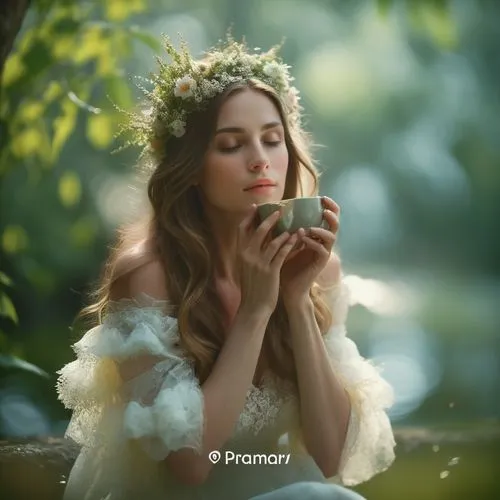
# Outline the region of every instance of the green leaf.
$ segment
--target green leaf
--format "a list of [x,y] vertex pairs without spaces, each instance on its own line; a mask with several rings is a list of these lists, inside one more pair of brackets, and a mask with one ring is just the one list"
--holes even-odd
[[141,30],[136,26],[132,26],[129,30],[130,35],[149,47],[157,53],[161,52],[162,48],[161,41],[154,36],[146,32]]
[[3,285],[8,286],[12,286],[13,284],[12,280],[4,273],[1,270],[0,273],[0,283]]
[[45,112],[45,106],[43,102],[39,101],[31,100],[27,100],[20,105],[18,109],[18,119],[25,122],[29,125],[34,121],[35,121],[43,116]]
[[8,87],[21,78],[28,72],[28,69],[18,54],[13,53],[6,61],[3,73],[3,85],[6,89]]
[[69,17],[65,17],[58,20],[53,24],[52,28],[54,33],[61,34],[68,34],[72,35],[72,34],[76,33],[81,26],[81,23]]
[[18,369],[36,374],[45,378],[49,378],[48,373],[43,370],[35,365],[19,358],[11,355],[6,355],[0,354],[0,367],[7,369]]
[[45,70],[51,66],[54,61],[49,47],[43,42],[39,41],[38,43],[34,44],[32,48],[22,57],[23,63],[28,70],[25,74],[25,79],[24,77],[18,85],[24,85],[29,82],[34,80]]
[[69,171],[65,171],[60,179],[58,187],[59,197],[63,205],[68,208],[73,206],[77,204],[80,200],[81,196],[81,184],[80,179],[77,173]]
[[383,16],[384,18],[388,14],[393,4],[393,0],[377,0],[377,8],[379,15]]
[[15,157],[23,160],[36,155],[41,147],[42,147],[44,138],[40,128],[36,127],[31,127],[25,129],[12,137],[11,143],[11,148],[12,152]]
[[106,4],[105,14],[106,18],[112,21],[118,22],[123,21],[128,18],[135,13],[144,12],[147,8],[146,4],[144,0],[107,0]]
[[18,225],[8,225],[4,230],[2,236],[2,247],[5,252],[9,254],[15,254],[20,252],[26,249],[28,245],[28,236],[24,228]]
[[6,294],[2,292],[0,295],[0,315],[11,319],[17,326],[18,322],[18,317],[14,306],[10,298]]

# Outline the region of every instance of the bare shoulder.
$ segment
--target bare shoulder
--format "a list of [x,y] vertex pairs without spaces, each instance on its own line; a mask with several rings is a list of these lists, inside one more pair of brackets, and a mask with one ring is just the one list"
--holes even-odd
[[329,260],[321,272],[318,277],[317,282],[322,288],[328,288],[339,284],[342,278],[341,262],[340,258],[337,253],[332,252]]
[[111,288],[110,300],[119,300],[123,298],[133,298],[145,294],[157,300],[168,300],[168,296],[165,275],[165,269],[163,264],[158,257],[140,253],[136,255],[135,259],[129,255],[123,257],[123,260],[117,262],[117,277]]

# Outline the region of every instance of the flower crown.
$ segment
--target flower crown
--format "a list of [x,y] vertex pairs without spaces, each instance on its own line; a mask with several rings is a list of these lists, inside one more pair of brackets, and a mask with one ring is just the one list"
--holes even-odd
[[235,83],[251,79],[256,79],[272,87],[279,95],[291,124],[300,123],[300,109],[298,90],[290,84],[293,80],[289,73],[289,68],[277,54],[281,46],[276,46],[264,53],[260,53],[260,49],[254,49],[253,53],[249,51],[245,43],[239,43],[228,36],[228,40],[218,48],[211,49],[201,62],[193,60],[190,55],[186,43],[182,42],[180,50],[176,50],[168,37],[163,37],[163,46],[171,61],[167,63],[157,56],[158,73],[145,81],[153,86],[153,90],[148,90],[141,84],[137,85],[144,93],[148,102],[146,107],[140,113],[126,112],[127,118],[125,123],[120,126],[119,135],[125,134],[130,137],[123,146],[139,146],[143,148],[143,153],[148,152],[160,159],[164,156],[166,141],[173,136],[179,138],[185,134],[188,117],[192,112],[205,110],[211,99],[225,91],[227,87]]

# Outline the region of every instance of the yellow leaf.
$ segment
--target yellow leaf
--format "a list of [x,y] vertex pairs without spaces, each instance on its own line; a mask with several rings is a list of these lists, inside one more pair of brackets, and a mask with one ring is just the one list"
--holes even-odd
[[103,114],[97,115],[89,115],[87,122],[87,137],[94,147],[98,149],[104,149],[110,146],[110,145],[113,140],[114,133],[113,128],[113,121],[109,115]]
[[60,177],[58,189],[60,199],[63,205],[69,208],[73,206],[78,203],[81,197],[81,185],[80,180],[78,176],[75,172],[71,172],[67,171]]
[[454,21],[451,16],[451,12],[438,8],[433,8],[429,5],[423,4],[421,8],[423,20],[425,26],[436,44],[441,47],[447,49],[452,49],[457,46],[459,39],[456,23]]
[[10,85],[22,76],[23,76],[26,70],[21,58],[17,53],[13,53],[7,60],[5,64],[3,75],[3,86],[7,87]]
[[58,36],[54,43],[52,45],[52,53],[55,59],[63,59],[70,58],[76,53],[78,53],[78,51],[81,46],[75,43],[75,37],[71,36]]
[[133,11],[128,0],[108,0],[106,4],[106,9],[105,14],[107,18],[111,21],[122,21],[128,18]]
[[62,88],[58,81],[50,81],[44,93],[43,94],[43,100],[46,102],[50,102],[57,98],[61,96],[62,92]]
[[29,101],[22,104],[19,109],[19,118],[24,121],[28,122],[36,120],[42,116],[45,110],[44,105],[40,102]]
[[102,76],[106,76],[115,74],[117,65],[116,59],[112,52],[113,51],[103,51],[100,55],[97,61],[96,71],[97,75]]
[[11,144],[12,153],[18,158],[27,158],[36,154],[38,149],[42,146],[43,140],[43,133],[37,128],[28,128],[13,136]]
[[28,245],[28,237],[26,231],[21,226],[17,225],[8,225],[4,230],[2,237],[2,247],[5,252],[9,254],[13,254],[18,253],[26,249]]
[[147,8],[146,2],[143,0],[130,0],[129,4],[131,12],[134,13],[138,13],[145,12]]
[[104,52],[109,51],[109,40],[103,36],[103,32],[101,28],[93,26],[85,31],[72,57],[75,62],[80,63],[86,62],[99,56]]

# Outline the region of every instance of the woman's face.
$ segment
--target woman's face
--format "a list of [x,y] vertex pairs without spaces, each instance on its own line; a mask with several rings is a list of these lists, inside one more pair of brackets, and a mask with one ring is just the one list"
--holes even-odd
[[[285,141],[284,129],[279,113],[271,99],[261,92],[250,89],[246,89],[229,97],[221,107],[216,126],[215,134],[207,152],[199,186],[206,203],[213,208],[227,212],[238,213],[247,211],[250,205],[281,200],[284,194],[289,156]],[[272,182],[273,186],[250,189],[248,188],[263,179]]]

